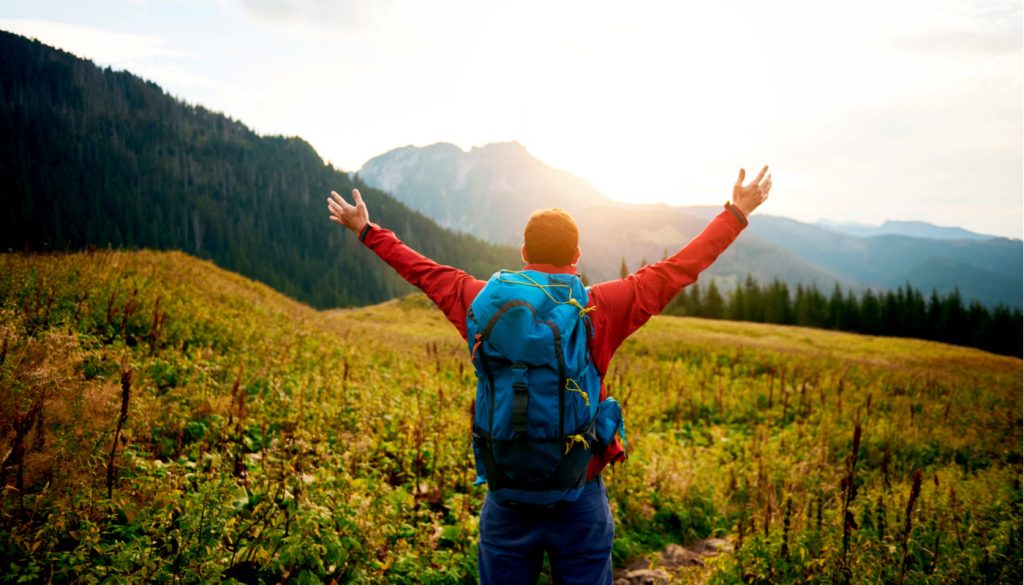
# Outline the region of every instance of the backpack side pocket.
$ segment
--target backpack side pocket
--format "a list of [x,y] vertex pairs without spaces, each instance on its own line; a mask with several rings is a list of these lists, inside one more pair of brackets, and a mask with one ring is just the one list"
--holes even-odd
[[595,431],[599,444],[606,447],[613,442],[616,434],[620,435],[625,446],[624,422],[622,413],[621,406],[614,398],[608,397],[598,405],[598,410],[595,420]]

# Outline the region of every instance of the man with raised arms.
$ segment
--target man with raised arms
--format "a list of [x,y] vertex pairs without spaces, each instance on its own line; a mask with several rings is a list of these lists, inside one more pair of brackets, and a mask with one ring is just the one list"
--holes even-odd
[[[579,320],[586,320],[587,341],[585,358],[595,371],[601,393],[595,407],[608,398],[603,379],[613,355],[625,339],[660,311],[686,286],[694,282],[736,238],[746,225],[748,216],[766,199],[773,184],[766,165],[751,183],[744,184],[745,171],[741,169],[730,201],[699,235],[668,259],[646,266],[623,278],[576,290],[587,299],[584,307],[571,297],[560,301],[547,292],[557,287],[569,288],[566,275],[575,275],[580,256],[577,225],[570,215],[559,209],[537,210],[526,224],[521,252],[525,267],[520,271],[502,271],[490,280],[507,283],[515,274],[533,289],[540,288],[558,305],[578,304]],[[590,448],[575,480],[558,494],[564,501],[540,504],[519,502],[515,496],[500,496],[501,492],[522,494],[526,492],[497,489],[492,459],[486,472],[477,449],[479,480],[490,474],[489,489],[480,518],[479,569],[481,584],[535,584],[547,552],[555,583],[588,585],[612,583],[611,559],[613,526],[609,503],[600,473],[605,466],[625,457],[624,445],[616,435],[605,437],[606,444],[592,445],[595,435],[567,435],[566,454],[575,449]],[[359,240],[433,301],[464,338],[477,328],[471,306],[489,283],[456,268],[438,264],[406,246],[392,231],[370,222],[368,210],[358,190],[352,190],[353,205],[333,191],[327,201],[331,220],[359,235]],[[478,331],[470,344],[475,364],[482,337]],[[526,392],[515,398],[515,408],[527,409]],[[525,368],[521,366],[520,390],[526,386]],[[566,386],[566,390],[574,391],[590,402],[580,388]],[[525,431],[526,411],[519,414]],[[538,397],[530,393],[536,411]],[[562,389],[551,384],[553,393]]]

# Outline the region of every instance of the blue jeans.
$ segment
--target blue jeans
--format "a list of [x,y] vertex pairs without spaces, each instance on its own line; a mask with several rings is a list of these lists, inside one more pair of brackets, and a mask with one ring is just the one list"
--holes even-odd
[[532,507],[527,505],[499,504],[488,493],[480,517],[479,570],[481,585],[533,585],[539,577],[544,553],[548,553],[554,584],[610,585],[612,581],[611,555],[613,538],[613,523],[606,491],[601,478],[587,485],[576,502],[563,502],[550,507]]

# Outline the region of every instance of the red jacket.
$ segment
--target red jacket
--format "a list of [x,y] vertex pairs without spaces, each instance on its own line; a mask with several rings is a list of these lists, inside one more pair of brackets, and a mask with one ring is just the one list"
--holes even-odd
[[[590,313],[594,332],[592,355],[595,365],[602,375],[601,400],[608,394],[602,379],[616,350],[626,338],[659,312],[686,286],[696,281],[699,274],[713,263],[747,224],[742,212],[727,202],[726,208],[695,238],[672,257],[644,267],[625,278],[596,284],[590,288],[588,305],[597,307]],[[486,282],[456,268],[443,265],[423,256],[403,243],[393,232],[370,223],[360,234],[360,240],[410,283],[420,289],[437,305],[465,339],[467,310]],[[588,469],[588,479],[593,479],[608,463],[624,458],[624,452],[618,440],[600,456],[593,459]],[[551,273],[576,273],[575,267],[540,264],[528,264],[523,268]]]

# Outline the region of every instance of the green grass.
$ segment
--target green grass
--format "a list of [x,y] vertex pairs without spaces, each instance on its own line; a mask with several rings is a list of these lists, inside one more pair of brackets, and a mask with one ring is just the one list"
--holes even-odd
[[[5,458],[0,518],[0,582],[198,581],[459,583],[475,581],[477,517],[484,493],[474,488],[468,424],[474,384],[465,344],[439,311],[419,294],[367,308],[318,312],[263,286],[180,253],[105,253],[0,257],[0,455]],[[712,536],[729,538],[737,551],[714,559],[698,578],[719,582],[895,582],[902,570],[904,582],[1021,582],[1021,360],[943,344],[768,325],[658,317],[622,346],[606,381],[625,408],[631,459],[605,473],[616,522],[616,564],[660,548]],[[857,423],[861,429],[845,554],[842,487]],[[116,444],[110,497],[107,470],[129,370],[128,415]],[[925,478],[905,533],[907,501],[915,469]]]

